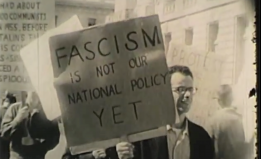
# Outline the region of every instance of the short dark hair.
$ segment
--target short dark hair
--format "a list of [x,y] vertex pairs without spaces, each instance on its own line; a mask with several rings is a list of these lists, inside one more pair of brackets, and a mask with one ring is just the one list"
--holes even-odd
[[15,95],[10,93],[7,93],[5,97],[2,102],[3,102],[7,99],[8,99],[10,104],[13,104],[17,102]]
[[171,75],[178,72],[179,73],[180,73],[187,76],[191,76],[192,80],[193,79],[193,75],[189,67],[182,65],[175,65],[171,67],[169,67],[169,74]]

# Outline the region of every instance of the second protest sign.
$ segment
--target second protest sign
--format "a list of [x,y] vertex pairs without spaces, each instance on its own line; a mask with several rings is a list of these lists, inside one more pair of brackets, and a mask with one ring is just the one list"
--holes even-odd
[[[49,39],[55,82],[55,86],[61,107],[62,115],[68,146],[71,147],[117,138],[126,135],[142,132],[160,127],[174,122],[174,105],[164,51],[164,47],[160,25],[158,16],[150,16],[89,28],[75,32],[54,36]],[[112,146],[118,143],[111,143]]]

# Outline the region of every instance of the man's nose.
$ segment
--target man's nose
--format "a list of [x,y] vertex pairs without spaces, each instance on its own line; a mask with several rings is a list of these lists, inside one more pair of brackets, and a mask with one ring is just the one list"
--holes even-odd
[[184,98],[188,99],[189,97],[190,99],[191,93],[190,91],[186,91],[184,95]]

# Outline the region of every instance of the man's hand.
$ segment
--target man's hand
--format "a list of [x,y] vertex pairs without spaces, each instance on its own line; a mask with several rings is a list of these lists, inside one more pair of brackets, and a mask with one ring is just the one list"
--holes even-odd
[[119,159],[132,159],[134,156],[133,150],[134,152],[134,146],[130,143],[126,142],[122,142],[118,144],[117,143],[116,148]]
[[20,123],[22,121],[28,117],[29,115],[29,109],[26,105],[25,107],[23,107],[19,109],[17,114],[15,118],[16,121]]
[[93,151],[92,154],[95,159],[101,159],[106,157],[106,153],[104,149],[100,149]]

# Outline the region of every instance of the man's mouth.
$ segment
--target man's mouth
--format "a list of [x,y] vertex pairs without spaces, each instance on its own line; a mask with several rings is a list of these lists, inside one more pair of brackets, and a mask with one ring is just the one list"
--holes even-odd
[[177,108],[179,111],[183,111],[187,109],[188,103],[189,102],[182,101],[178,104]]

